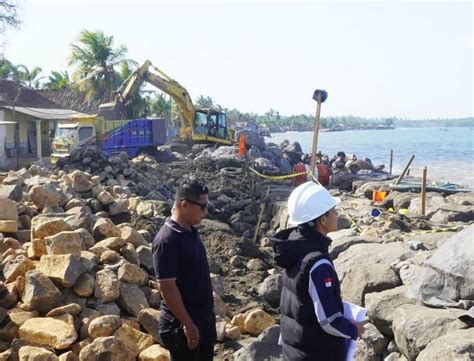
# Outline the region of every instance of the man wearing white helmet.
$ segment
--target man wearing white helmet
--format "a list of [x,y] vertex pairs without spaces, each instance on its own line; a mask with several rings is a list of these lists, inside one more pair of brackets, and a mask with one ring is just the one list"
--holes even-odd
[[283,287],[280,301],[281,319],[280,323],[283,359],[294,361],[305,360],[334,361],[345,360],[346,350],[346,340],[356,339],[363,333],[363,324],[355,323],[343,317],[343,304],[340,294],[340,284],[333,264],[327,251],[331,242],[326,234],[337,230],[337,213],[335,208],[340,200],[331,196],[329,192],[322,186],[313,182],[307,182],[297,187],[291,194],[288,201],[289,222],[295,227],[279,232],[272,240],[275,262],[284,269],[282,276]]

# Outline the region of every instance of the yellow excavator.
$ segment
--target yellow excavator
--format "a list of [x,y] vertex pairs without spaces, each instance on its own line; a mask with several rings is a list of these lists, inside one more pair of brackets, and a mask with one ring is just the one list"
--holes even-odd
[[[138,91],[143,82],[147,82],[162,91],[170,95],[177,104],[180,112],[180,128],[178,137],[180,141],[191,143],[215,143],[223,145],[229,145],[234,144],[235,133],[233,129],[228,128],[226,114],[221,111],[214,109],[196,109],[187,90],[181,85],[163,72],[155,67],[154,67],[148,59],[144,64],[134,71],[114,93],[114,100],[109,103],[104,103],[99,106],[99,113],[105,120],[120,119],[125,119],[126,108],[126,104],[134,93]],[[150,71],[151,67],[156,73]]]

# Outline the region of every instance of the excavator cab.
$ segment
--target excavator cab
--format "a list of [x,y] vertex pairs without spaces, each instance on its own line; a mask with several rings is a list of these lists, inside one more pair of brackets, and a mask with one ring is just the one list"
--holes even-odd
[[195,112],[194,122],[193,137],[192,137],[194,141],[203,142],[214,142],[222,144],[233,144],[229,139],[225,113],[217,110],[209,109],[197,109]]

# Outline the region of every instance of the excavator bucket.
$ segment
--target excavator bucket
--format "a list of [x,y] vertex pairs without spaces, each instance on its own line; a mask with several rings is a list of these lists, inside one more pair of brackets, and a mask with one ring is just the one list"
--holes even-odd
[[100,105],[99,106],[99,115],[103,116],[105,120],[114,120],[125,119],[126,111],[125,105],[121,102],[115,101],[116,102],[104,103]]

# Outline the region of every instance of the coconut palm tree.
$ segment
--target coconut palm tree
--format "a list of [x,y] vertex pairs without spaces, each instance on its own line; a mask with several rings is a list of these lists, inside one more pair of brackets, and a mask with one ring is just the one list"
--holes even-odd
[[135,65],[137,64],[126,57],[128,50],[126,46],[122,45],[115,47],[113,36],[107,36],[101,31],[94,32],[83,29],[79,35],[77,43],[71,45],[71,52],[69,65],[78,66],[71,77],[77,84],[77,88],[85,93],[88,99],[95,97],[100,98],[105,94],[113,90],[120,84],[121,80],[115,68],[122,64]]
[[49,75],[48,80],[45,84],[44,83],[45,88],[52,90],[57,90],[69,87],[70,83],[69,75],[67,71],[51,71],[51,75]]
[[8,80],[19,81],[19,73],[17,67],[11,63],[11,62],[6,59],[0,59],[0,80]]
[[39,89],[41,85],[41,80],[45,78],[41,76],[42,68],[35,66],[31,70],[26,66],[21,64],[16,67],[18,72],[20,83],[27,88],[34,89]]

